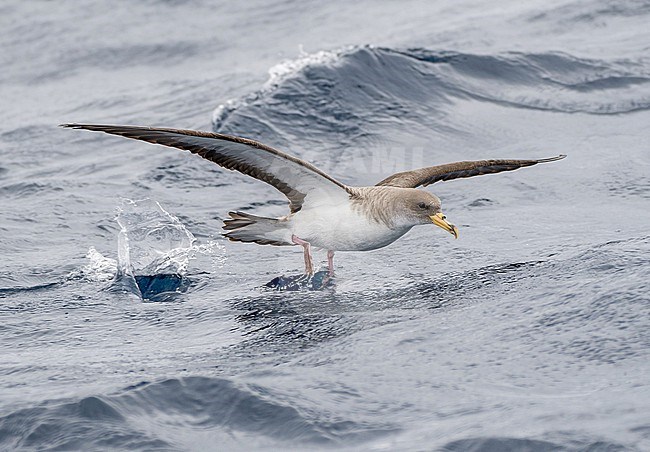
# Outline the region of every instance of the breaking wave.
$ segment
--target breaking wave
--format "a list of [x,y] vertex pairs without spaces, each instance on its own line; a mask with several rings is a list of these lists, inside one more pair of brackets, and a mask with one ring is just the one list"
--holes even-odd
[[570,113],[605,114],[621,114],[648,109],[650,105],[650,73],[643,65],[631,60],[607,61],[582,58],[564,53],[507,53],[496,55],[482,55],[424,49],[397,49],[363,46],[305,55],[270,68],[270,78],[261,89],[241,99],[231,100],[217,107],[213,115],[214,130],[226,132],[246,131],[253,135],[279,131],[286,134],[300,130],[300,125],[310,129],[310,134],[338,131],[342,138],[363,134],[368,125],[398,119],[419,121],[423,115],[438,121],[442,112],[441,104],[464,98],[501,104],[511,107]]

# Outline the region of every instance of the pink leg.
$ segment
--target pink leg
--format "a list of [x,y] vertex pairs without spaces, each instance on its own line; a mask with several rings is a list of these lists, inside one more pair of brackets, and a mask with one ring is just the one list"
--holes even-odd
[[329,276],[333,276],[334,274],[334,264],[333,260],[334,256],[334,251],[330,250],[328,250],[327,255],[328,262],[328,266]]
[[292,242],[298,245],[303,246],[304,254],[305,269],[305,273],[309,275],[314,275],[313,262],[310,247],[310,243],[301,239],[293,234],[292,236]]

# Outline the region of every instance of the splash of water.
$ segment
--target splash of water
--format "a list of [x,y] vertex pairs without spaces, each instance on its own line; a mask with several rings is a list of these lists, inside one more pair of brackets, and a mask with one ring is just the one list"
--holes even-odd
[[144,275],[173,274],[182,275],[186,273],[190,258],[194,251],[193,243],[197,240],[192,233],[184,227],[180,220],[163,209],[158,202],[148,199],[136,201],[124,198],[118,212],[117,221],[121,228],[118,237],[118,273],[125,275]]
[[95,249],[95,247],[91,246],[88,251],[85,257],[89,260],[88,264],[80,268],[73,271],[68,275],[68,279],[81,279],[93,282],[108,282],[113,280],[117,272],[117,260],[105,256]]
[[162,294],[182,292],[189,287],[189,281],[186,277],[190,261],[201,255],[210,256],[213,269],[222,268],[225,262],[225,248],[214,240],[197,246],[195,236],[181,223],[178,218],[168,212],[156,201],[149,199],[137,200],[123,199],[118,209],[116,220],[119,225],[117,260],[104,256],[91,246],[86,256],[90,260],[89,264],[69,276],[73,278],[82,278],[90,281],[99,282],[111,281],[111,291],[131,292],[144,299],[158,300]]

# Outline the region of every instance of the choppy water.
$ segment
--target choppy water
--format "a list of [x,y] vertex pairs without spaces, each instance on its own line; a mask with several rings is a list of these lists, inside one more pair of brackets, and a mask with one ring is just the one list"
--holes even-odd
[[[329,4],[286,1],[213,4],[205,1],[72,2],[4,2],[0,7],[0,252],[0,449],[102,449],[191,450],[219,449],[520,450],[650,450],[650,111],[650,4],[644,1],[612,2],[582,0],[482,2],[468,1]],[[255,138],[308,159],[347,184],[373,184],[396,170],[463,159],[544,157],[566,152],[567,160],[516,172],[433,185],[449,218],[461,228],[457,242],[439,230],[420,226],[392,246],[370,253],[338,253],[336,286],[322,291],[276,292],[260,288],[277,275],[298,273],[302,268],[300,251],[225,242],[220,238],[220,219],[232,208],[273,215],[285,214],[285,200],[270,187],[179,152],[97,134],[57,129],[61,122],[125,123],[211,129]],[[182,294],[146,301],[111,281],[125,260],[141,268],[161,257],[159,270],[180,272],[189,283]],[[125,232],[135,243],[182,251],[125,255]]]

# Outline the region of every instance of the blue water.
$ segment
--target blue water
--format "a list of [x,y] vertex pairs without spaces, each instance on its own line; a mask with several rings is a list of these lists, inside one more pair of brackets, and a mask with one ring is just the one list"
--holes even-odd
[[[449,451],[650,450],[650,46],[650,3],[579,0],[478,2],[471,0],[335,3],[264,1],[25,2],[7,0],[0,5],[0,326],[0,450],[278,450],[445,450]],[[264,286],[278,276],[301,273],[301,250],[227,242],[220,237],[221,220],[231,209],[278,216],[288,211],[282,195],[266,185],[175,150],[98,134],[56,128],[62,122],[137,124],[212,130],[254,138],[309,160],[351,186],[373,184],[396,171],[450,161],[491,158],[536,158],[568,153],[567,160],[520,171],[432,185],[448,217],[460,230],[459,241],[432,227],[418,227],[388,248],[366,253],[336,253],[337,279],[325,290],[275,291]],[[124,273],[126,233],[132,245],[181,247],[152,267],[180,286],[160,299],[140,295],[135,278],[156,275]],[[145,218],[158,202],[173,232],[141,236],[123,222],[127,200],[136,200],[135,214]],[[146,268],[152,261],[131,246],[128,265]],[[325,255],[316,258],[324,270]]]

